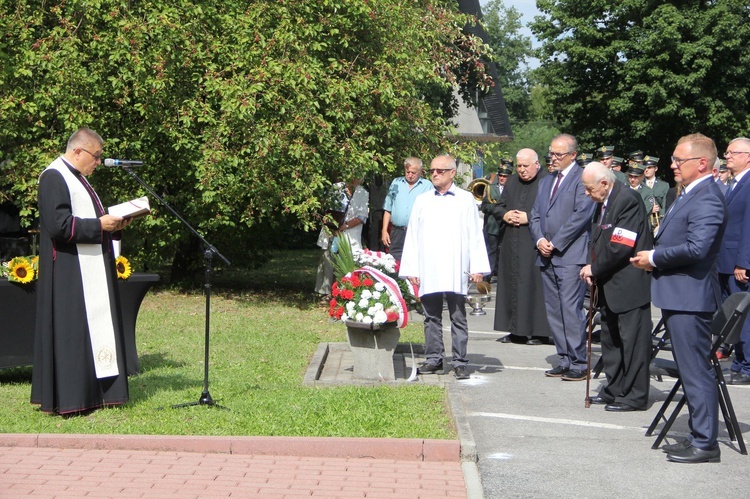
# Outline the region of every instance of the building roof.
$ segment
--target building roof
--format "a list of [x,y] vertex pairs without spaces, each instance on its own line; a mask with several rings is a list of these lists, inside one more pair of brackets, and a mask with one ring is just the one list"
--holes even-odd
[[[485,61],[487,70],[495,83],[488,94],[479,99],[483,102],[478,103],[478,108],[475,108],[478,113],[486,114],[486,119],[489,123],[489,127],[485,127],[485,132],[479,134],[462,126],[460,122],[457,132],[459,137],[482,142],[493,141],[510,141],[514,139],[504,98],[499,83],[499,78],[495,62],[489,62]],[[479,0],[458,0],[459,10],[464,13],[474,15],[481,19],[482,15]],[[490,37],[481,25],[475,24],[466,27],[467,31],[488,43]]]

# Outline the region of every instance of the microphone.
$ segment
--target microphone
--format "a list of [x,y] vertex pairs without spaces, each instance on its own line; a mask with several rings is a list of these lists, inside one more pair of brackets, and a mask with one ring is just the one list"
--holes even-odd
[[143,165],[143,161],[137,160],[128,160],[107,158],[104,161],[104,167],[139,167]]

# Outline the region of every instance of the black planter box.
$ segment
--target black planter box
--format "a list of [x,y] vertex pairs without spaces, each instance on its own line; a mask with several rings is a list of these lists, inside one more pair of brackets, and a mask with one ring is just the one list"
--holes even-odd
[[[31,365],[33,361],[36,310],[36,283],[24,284],[13,283],[0,278],[0,356],[0,368]],[[129,376],[140,372],[135,337],[135,327],[140,305],[148,290],[159,278],[157,274],[133,273],[128,280],[118,280],[118,284],[123,316],[123,328],[125,339],[126,366]]]

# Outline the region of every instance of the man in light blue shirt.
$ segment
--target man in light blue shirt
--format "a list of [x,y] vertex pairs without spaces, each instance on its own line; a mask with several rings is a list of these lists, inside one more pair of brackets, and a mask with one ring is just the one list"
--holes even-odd
[[414,202],[417,196],[432,189],[433,185],[430,181],[422,177],[422,161],[415,157],[409,157],[404,162],[404,176],[393,180],[386,196],[383,208],[384,212],[381,234],[381,241],[397,261],[401,260],[406,231]]

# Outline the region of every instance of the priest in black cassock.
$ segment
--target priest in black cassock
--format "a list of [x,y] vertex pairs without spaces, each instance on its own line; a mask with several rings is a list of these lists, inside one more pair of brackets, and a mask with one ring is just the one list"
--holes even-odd
[[130,223],[120,217],[107,215],[97,195],[86,179],[101,162],[103,140],[95,131],[83,127],[73,134],[68,141],[65,154],[54,160],[40,176],[38,194],[40,221],[39,279],[37,285],[37,313],[31,397],[31,403],[40,405],[43,413],[74,414],[105,406],[124,404],[129,400],[121,318],[112,245],[112,236]]
[[492,215],[505,227],[504,237],[498,253],[496,302],[494,324],[494,329],[512,333],[497,341],[538,345],[548,341],[551,333],[549,328],[542,289],[541,275],[535,261],[537,253],[535,243],[532,239],[528,222],[530,213],[537,195],[539,180],[548,173],[540,166],[537,153],[531,149],[521,149],[516,156],[516,175],[511,175],[508,179],[498,204],[493,206]]

